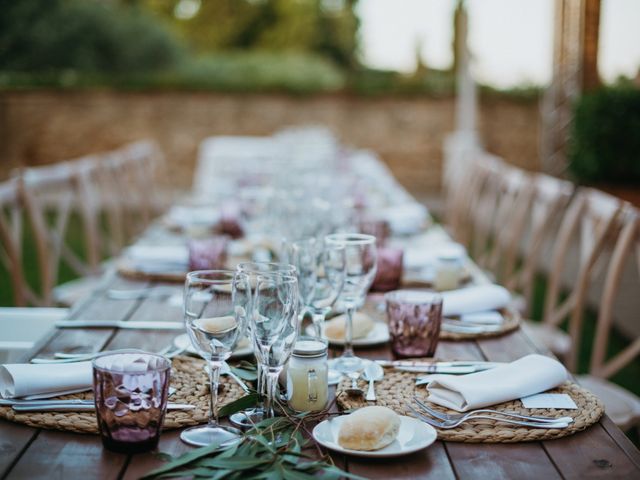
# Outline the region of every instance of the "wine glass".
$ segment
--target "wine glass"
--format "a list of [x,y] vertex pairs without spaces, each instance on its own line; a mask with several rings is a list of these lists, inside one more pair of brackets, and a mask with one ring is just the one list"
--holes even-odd
[[325,318],[341,292],[344,284],[346,262],[344,246],[339,244],[325,245],[312,237],[292,242],[290,249],[290,256],[292,264],[298,269],[298,283],[301,302],[307,312],[311,315],[316,337],[320,339]]
[[268,416],[274,416],[273,405],[277,388],[278,377],[284,364],[289,357],[297,334],[298,288],[297,276],[278,273],[267,275],[258,275],[256,285],[253,294],[252,309],[249,316],[249,322],[258,360],[267,376],[266,401],[265,409]]
[[346,263],[344,284],[339,298],[344,304],[347,313],[344,350],[342,355],[333,362],[332,368],[350,376],[355,372],[359,372],[364,366],[363,360],[354,354],[352,342],[353,338],[353,316],[355,312],[364,302],[367,292],[375,277],[377,266],[376,240],[374,236],[354,233],[336,233],[325,237],[326,248],[344,248]]
[[271,400],[266,407],[266,412],[269,417],[274,417],[273,400],[278,398],[278,380],[284,366],[291,356],[293,349],[298,337],[300,322],[298,321],[297,308],[292,308],[286,317],[284,326],[282,332],[271,346],[267,356],[263,356],[263,351],[259,347],[254,350],[259,363],[263,365],[262,369],[266,370],[267,386],[266,388],[267,394],[266,398]]
[[[296,268],[288,263],[265,262],[244,262],[237,265],[237,270],[247,275],[251,288],[255,287],[258,275],[268,275],[282,273],[292,275],[296,275]],[[263,407],[260,405],[253,408],[249,408],[234,414],[229,417],[230,421],[235,425],[243,427],[250,427],[263,420],[265,416],[265,412]],[[257,390],[262,396],[267,397],[267,372],[263,370],[262,364],[259,360],[257,363]],[[254,351],[257,357],[259,348],[252,339],[254,347]],[[251,330],[251,325],[247,324],[247,329]]]
[[250,289],[247,275],[240,272],[221,270],[202,270],[188,273],[185,283],[184,298],[184,317],[189,337],[198,354],[208,361],[210,378],[210,403],[209,420],[207,425],[188,428],[181,433],[181,439],[186,443],[197,446],[216,444],[224,447],[232,445],[241,440],[240,431],[234,428],[219,425],[217,405],[220,369],[244,333],[250,304]]

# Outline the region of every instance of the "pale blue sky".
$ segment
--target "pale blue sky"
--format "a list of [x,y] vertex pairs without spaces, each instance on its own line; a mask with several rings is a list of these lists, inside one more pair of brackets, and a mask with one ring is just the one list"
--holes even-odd
[[[470,31],[469,45],[474,57],[474,73],[479,82],[505,87],[528,83],[543,84],[549,81],[551,73],[553,30],[553,0],[468,0]],[[455,6],[455,0],[362,0],[358,3],[361,22],[362,55],[364,62],[372,67],[411,71],[415,66],[416,47],[420,42],[426,64],[436,68],[446,68],[451,61],[452,12]],[[634,76],[640,66],[640,0],[603,0],[602,7],[600,41],[600,73],[607,82],[614,79],[620,74]]]

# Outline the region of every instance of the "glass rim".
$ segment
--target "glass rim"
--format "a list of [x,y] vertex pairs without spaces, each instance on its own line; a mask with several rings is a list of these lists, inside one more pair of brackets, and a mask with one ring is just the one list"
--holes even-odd
[[[256,262],[250,261],[248,262],[242,262],[237,265],[236,271],[247,274],[266,275],[277,273],[287,273],[293,275],[297,273],[297,270],[295,266],[291,264],[282,262]],[[250,265],[255,266],[264,266],[268,268],[264,270],[257,268],[243,268]]]
[[416,305],[442,305],[443,301],[443,297],[440,293],[433,291],[412,290],[408,289],[404,289],[400,290],[395,290],[384,294],[385,301],[388,302],[409,304]]
[[[106,372],[130,374],[137,374],[142,375],[151,372],[160,372],[170,370],[171,366],[171,361],[165,356],[157,353],[144,351],[140,349],[129,348],[125,349],[113,350],[99,354],[92,359],[92,369]],[[123,354],[139,354],[160,359],[161,359],[165,362],[162,367],[152,368],[147,368],[145,371],[124,369],[125,370],[113,370],[113,369],[98,365],[97,362],[107,357],[122,355]]]
[[324,236],[325,241],[331,243],[335,244],[350,245],[362,245],[373,244],[375,245],[376,241],[376,237],[372,235],[359,233],[335,233]]
[[[233,283],[238,272],[233,270],[197,270],[186,273],[186,283],[196,281],[202,284],[208,284],[215,285]],[[209,278],[205,275],[219,275],[221,278]],[[227,279],[222,277],[227,276]]]

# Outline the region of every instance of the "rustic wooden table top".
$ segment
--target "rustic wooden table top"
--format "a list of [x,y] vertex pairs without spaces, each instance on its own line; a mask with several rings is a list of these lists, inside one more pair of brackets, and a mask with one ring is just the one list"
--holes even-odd
[[[573,436],[551,441],[514,444],[465,444],[438,441],[428,448],[408,456],[392,459],[365,459],[333,455],[336,464],[352,473],[372,478],[438,478],[582,478],[587,477],[640,478],[640,452],[606,416],[598,424]],[[3,478],[118,478],[133,479],[160,465],[161,461],[152,453],[135,455],[117,454],[104,449],[98,436],[37,429],[0,420],[0,468]],[[176,332],[78,328],[56,330],[32,353],[41,356],[59,351],[112,349],[133,347],[157,351],[171,341]],[[107,299],[104,292],[97,292],[75,309],[70,317],[86,319],[181,321],[181,309],[167,307],[166,299],[120,300]],[[538,350],[522,330],[501,337],[476,341],[440,342],[436,353],[439,358],[469,360],[509,361]],[[173,455],[183,453],[191,448],[180,441],[178,430],[162,434],[159,450]],[[389,359],[393,356],[388,345],[359,349],[358,354],[366,358]],[[110,286],[120,288],[138,288],[147,284],[115,277]],[[180,292],[180,286],[175,284],[176,292]]]

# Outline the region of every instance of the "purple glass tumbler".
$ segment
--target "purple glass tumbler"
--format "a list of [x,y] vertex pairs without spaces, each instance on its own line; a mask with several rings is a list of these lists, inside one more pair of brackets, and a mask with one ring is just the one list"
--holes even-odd
[[437,293],[422,291],[398,290],[386,294],[385,296],[392,350],[399,357],[433,357],[438,343],[442,317],[442,297]]
[[112,451],[124,453],[137,453],[152,450],[157,446],[167,405],[171,362],[166,357],[137,350],[119,350],[96,357],[93,361],[93,386],[98,424],[104,447]]

